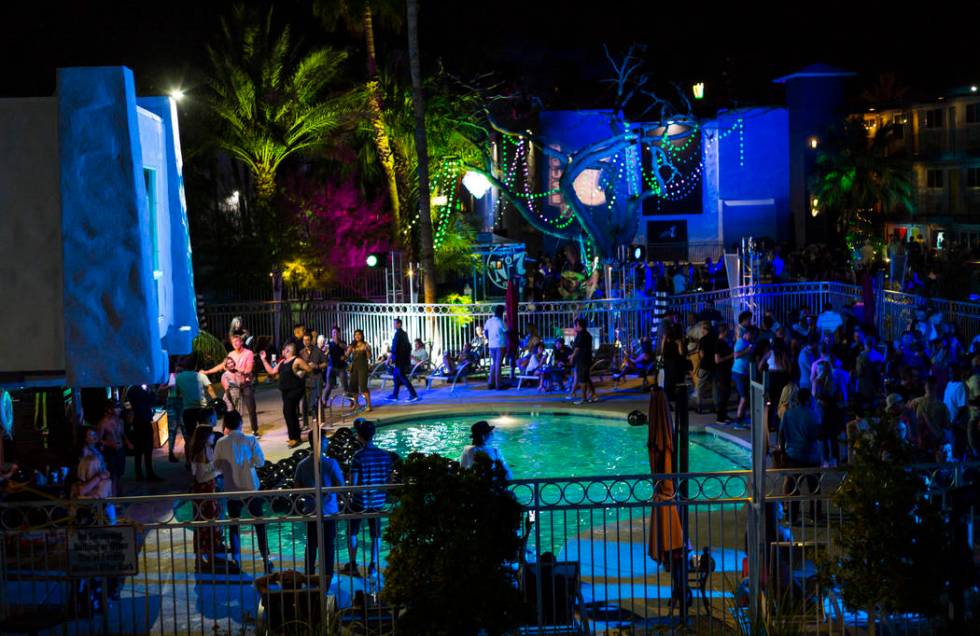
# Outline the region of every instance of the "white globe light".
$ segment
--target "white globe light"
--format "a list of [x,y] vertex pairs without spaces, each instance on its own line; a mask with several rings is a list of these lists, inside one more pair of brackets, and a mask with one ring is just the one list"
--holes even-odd
[[462,182],[464,186],[475,198],[479,199],[483,197],[491,187],[491,183],[483,174],[469,170],[463,177]]
[[606,204],[606,195],[604,190],[600,187],[599,180],[602,172],[598,169],[589,168],[584,170],[577,176],[573,182],[573,189],[578,199],[584,204],[590,206],[596,206]]

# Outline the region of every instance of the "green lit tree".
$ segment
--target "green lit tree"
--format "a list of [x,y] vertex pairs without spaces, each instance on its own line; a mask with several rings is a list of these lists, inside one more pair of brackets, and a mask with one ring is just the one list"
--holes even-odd
[[315,0],[313,4],[314,13],[320,18],[326,28],[333,29],[340,23],[352,35],[364,37],[367,68],[367,80],[365,88],[370,133],[378,164],[383,171],[396,233],[401,223],[401,199],[395,167],[395,156],[388,126],[385,120],[383,95],[378,70],[378,63],[375,36],[375,23],[379,22],[393,29],[400,28],[404,15],[404,0]]
[[889,153],[896,134],[895,126],[878,127],[871,135],[861,119],[849,119],[824,142],[816,160],[816,164],[811,180],[811,193],[817,200],[815,209],[833,214],[839,231],[844,231],[859,217],[880,224],[884,214],[905,210],[915,212],[913,172],[910,165],[904,158]]
[[324,145],[330,134],[338,129],[357,103],[355,93],[336,91],[336,82],[347,53],[326,47],[303,50],[292,41],[289,27],[275,28],[271,9],[261,17],[255,16],[241,5],[235,5],[229,18],[222,18],[218,45],[207,48],[211,64],[209,84],[211,93],[210,108],[221,125],[216,136],[216,145],[246,165],[253,175],[257,201],[260,206],[268,207],[276,191],[276,174],[284,160],[294,155]]

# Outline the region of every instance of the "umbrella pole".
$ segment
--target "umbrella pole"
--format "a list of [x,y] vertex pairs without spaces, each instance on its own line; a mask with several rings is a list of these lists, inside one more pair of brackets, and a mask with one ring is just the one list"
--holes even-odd
[[[678,384],[675,389],[676,399],[674,405],[675,434],[676,474],[686,476],[689,471],[689,417],[687,384]],[[680,617],[685,625],[687,622],[689,609],[687,599],[688,583],[688,569],[689,563],[687,551],[687,547],[690,543],[689,534],[689,508],[686,504],[688,496],[688,482],[686,478],[680,481],[678,490],[679,498],[685,505],[680,506],[680,512],[682,532],[682,556],[680,560],[681,572],[679,577],[681,584],[679,603]]]

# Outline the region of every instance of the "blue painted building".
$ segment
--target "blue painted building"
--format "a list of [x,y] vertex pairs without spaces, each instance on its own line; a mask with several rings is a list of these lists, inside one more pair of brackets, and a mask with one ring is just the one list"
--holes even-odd
[[[790,205],[789,116],[787,108],[774,107],[722,112],[714,119],[701,122],[693,157],[683,172],[685,177],[673,201],[655,197],[644,202],[631,227],[631,243],[648,245],[653,257],[702,259],[706,256],[719,257],[723,245],[730,245],[744,236],[767,236],[779,240],[791,240],[793,229]],[[540,135],[548,145],[571,152],[611,136],[610,115],[607,111],[549,111],[541,114],[539,121]],[[608,198],[600,189],[583,178],[582,188],[576,179],[575,190],[585,207],[595,214],[603,215]],[[542,190],[554,191],[561,175],[547,158],[539,158],[538,174]],[[548,216],[557,216],[563,205],[561,194],[554,193],[541,201]],[[625,198],[625,182],[616,185],[620,206]]]
[[171,97],[137,98],[131,70],[121,67],[59,69],[55,97],[0,100],[0,137],[7,145],[0,159],[0,250],[4,255],[0,284],[4,299],[18,299],[6,313],[0,336],[0,382],[18,386],[68,385],[82,387],[161,382],[168,376],[168,355],[189,353],[198,329],[176,107]]

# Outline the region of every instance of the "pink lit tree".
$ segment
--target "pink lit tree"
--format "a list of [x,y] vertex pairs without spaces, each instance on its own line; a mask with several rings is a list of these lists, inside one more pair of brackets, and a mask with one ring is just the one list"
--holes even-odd
[[391,250],[392,218],[386,207],[384,196],[369,198],[361,191],[353,177],[337,182],[329,180],[319,183],[301,176],[292,178],[284,189],[286,201],[296,230],[297,250],[295,257],[307,271],[306,278],[312,283],[334,280],[350,280],[366,267],[367,256],[372,253],[385,252]]

